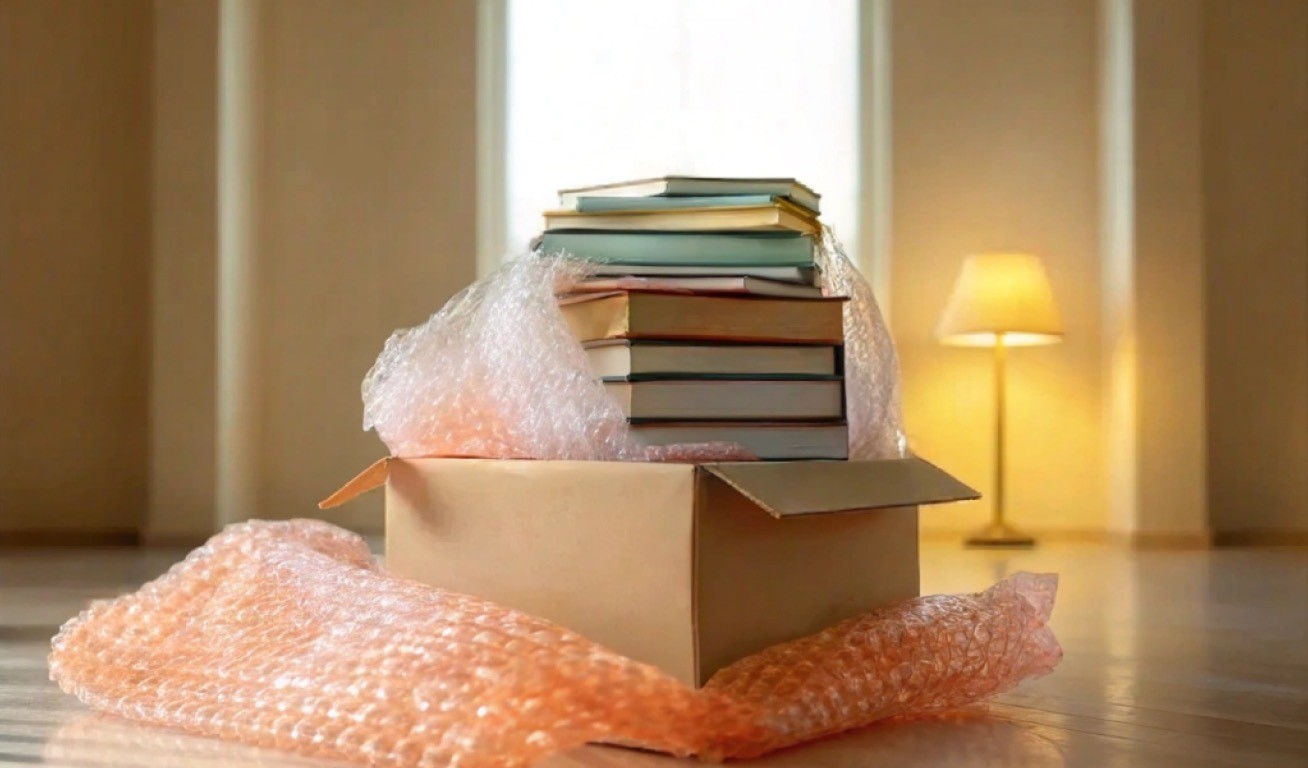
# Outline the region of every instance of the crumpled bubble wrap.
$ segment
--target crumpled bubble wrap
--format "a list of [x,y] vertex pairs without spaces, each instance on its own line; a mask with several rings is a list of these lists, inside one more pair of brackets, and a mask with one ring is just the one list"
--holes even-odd
[[849,297],[844,310],[846,415],[849,427],[849,459],[854,460],[871,460],[906,457],[909,451],[903,427],[898,358],[890,332],[885,323],[871,286],[849,258],[829,227],[825,227],[816,254],[825,295]]
[[1048,625],[1058,583],[1056,575],[1017,573],[978,595],[946,595],[926,596],[887,606],[839,623],[815,635],[769,648],[717,672],[704,688],[706,692],[721,693],[752,708],[765,737],[761,743],[733,745],[730,757],[748,757],[865,725],[890,717],[931,715],[956,709],[1013,688],[1019,681],[1048,674],[1062,657],[1062,650]]
[[421,326],[394,332],[363,382],[364,430],[374,428],[393,455],[403,457],[438,456],[580,460],[631,460],[645,457],[628,437],[625,415],[591,373],[584,351],[563,320],[555,296],[585,275],[586,265],[576,260],[528,257],[511,260],[485,278],[465,288]]
[[298,520],[232,525],[158,579],[130,595],[96,603],[64,626],[52,643],[51,679],[96,710],[151,724],[309,755],[384,766],[520,766],[589,741],[612,741],[712,759],[753,756],[894,715],[930,714],[1011,688],[1023,679],[1052,670],[1061,653],[1047,625],[1057,578],[1019,574],[980,594],[921,598],[871,612],[809,638],[775,647],[723,670],[697,692],[653,668],[627,659],[548,621],[388,574],[371,556],[362,538],[320,521]]
[[[431,456],[571,460],[723,461],[754,458],[738,446],[719,443],[646,448],[631,438],[624,413],[591,372],[583,348],[569,330],[554,298],[588,275],[591,265],[576,259],[534,254],[514,259],[462,291],[422,325],[394,332],[363,382],[364,429],[375,429],[392,454],[401,457]],[[851,297],[845,311],[847,396],[853,459],[897,458],[906,455],[898,401],[898,369],[893,346],[870,288],[827,231],[819,256],[827,294]]]

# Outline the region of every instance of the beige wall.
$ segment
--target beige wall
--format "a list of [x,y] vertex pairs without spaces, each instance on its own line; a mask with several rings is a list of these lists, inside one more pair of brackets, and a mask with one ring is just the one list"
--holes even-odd
[[153,238],[153,278],[151,409],[151,490],[145,531],[147,540],[187,539],[210,532],[215,518],[215,436],[217,215],[216,202],[218,0],[192,0],[186,3],[160,2],[155,5],[154,65]]
[[1205,87],[1203,118],[1208,361],[1208,391],[1210,516],[1214,530],[1220,533],[1295,529],[1308,532],[1308,4],[1298,0],[1205,0],[1203,76]]
[[[1096,8],[1117,0],[914,0],[889,6],[892,163],[888,289],[904,370],[907,426],[915,449],[989,492],[992,455],[991,361],[985,351],[940,347],[931,332],[963,255],[987,249],[1025,249],[1045,258],[1069,333],[1063,346],[1018,350],[1011,356],[1010,514],[1015,523],[1038,532],[1122,529],[1163,533],[1201,529],[1205,490],[1217,532],[1308,529],[1308,5],[1298,0],[1135,0],[1134,101],[1122,114],[1135,158],[1126,177],[1125,272],[1105,271],[1099,252],[1115,253],[1099,190],[1115,180],[1102,136]],[[0,408],[0,529],[137,527],[160,539],[207,535],[218,521],[214,501],[226,480],[218,470],[219,242],[231,215],[218,196],[221,135],[218,0],[186,2],[0,0],[0,362],[5,372]],[[385,450],[360,428],[359,381],[392,329],[420,322],[474,276],[476,217],[475,1],[386,3],[234,1],[253,9],[256,167],[247,168],[259,216],[248,246],[256,353],[238,391],[255,392],[256,431],[242,449],[255,468],[249,517],[316,515],[315,500]],[[927,530],[966,530],[989,514],[984,502],[936,509],[922,517]],[[379,499],[368,499],[332,518],[363,528],[379,527]],[[1125,370],[1131,410],[1119,425],[1114,383]],[[1120,475],[1116,437],[1131,444],[1129,471]],[[1131,509],[1124,521],[1112,513],[1125,495]],[[1126,275],[1125,305],[1110,300]],[[1118,349],[1129,350],[1130,368],[1118,368]],[[1129,480],[1110,501],[1110,479]]]
[[1194,0],[1105,0],[1101,5],[1102,50],[1101,177],[1103,216],[1105,423],[1108,438],[1109,530],[1144,542],[1199,543],[1207,536],[1206,470],[1206,411],[1200,114],[1201,96],[1201,6]]
[[[1010,357],[1009,511],[1012,522],[1032,530],[1102,530],[1107,521],[1102,420],[1097,175],[1096,9],[1094,0],[975,2],[917,0],[894,3],[892,18],[893,219],[891,280],[893,329],[903,362],[906,423],[913,448],[989,494],[993,445],[991,358],[985,350],[949,348],[936,344],[932,331],[964,255],[991,250],[1027,250],[1043,256],[1065,321],[1067,341],[1059,346],[1015,350]],[[937,508],[923,515],[923,529],[963,530],[981,524],[989,514],[988,501]]]
[[[219,197],[222,133],[234,123],[220,108],[220,0],[188,2],[4,2],[0,2],[0,137],[5,173],[0,176],[3,252],[0,357],[8,374],[0,414],[7,440],[0,464],[4,527],[144,528],[148,540],[188,539],[209,534],[219,523],[215,501],[233,479],[219,471],[220,366],[226,328],[220,326],[220,247],[235,215]],[[360,380],[392,329],[418,323],[474,277],[476,210],[475,2],[395,1],[384,6],[341,0],[297,4],[240,0],[255,40],[253,167],[241,171],[254,185],[258,216],[255,238],[242,253],[252,267],[249,294],[256,355],[236,393],[258,392],[254,439],[239,445],[257,471],[244,517],[315,516],[315,502],[382,452],[385,447],[361,429]],[[380,528],[378,498],[348,508],[334,519],[365,528]]]
[[[260,517],[316,515],[315,502],[386,451],[374,435],[361,432],[360,382],[393,328],[418,324],[474,278],[476,209],[475,1],[403,0],[377,5],[344,0],[266,4],[264,19],[262,236],[258,262],[262,337],[262,409]],[[327,516],[359,526],[380,529],[380,498],[369,498]]]
[[[380,530],[380,498],[368,498],[324,515],[315,502],[386,451],[374,435],[361,431],[360,382],[391,330],[420,323],[475,276],[475,2],[388,2],[384,7],[344,0],[304,3],[241,1],[233,25],[221,29],[248,46],[248,59],[232,64],[252,93],[222,102],[217,46],[223,7],[219,0],[159,7],[160,88],[156,105],[156,181],[170,220],[156,224],[156,281],[171,287],[175,301],[157,300],[155,430],[156,457],[150,535],[158,540],[208,535],[220,522],[214,498],[246,499],[235,512],[242,517],[322,516],[362,529]],[[223,334],[251,335],[250,358],[220,378],[213,362],[236,349]],[[220,437],[218,419],[251,414],[248,427],[231,434],[226,460],[218,460]],[[243,261],[248,276],[226,282],[219,278],[218,253]],[[220,195],[219,168],[252,197],[253,206]],[[249,144],[224,144],[219,131],[247,131]],[[231,323],[220,306],[252,308],[248,317]],[[222,103],[249,114],[219,114]]]
[[149,192],[151,19],[147,0],[59,2],[0,0],[0,371],[0,529],[134,529],[140,522],[146,499],[147,387],[149,378],[150,232]]
[[[219,114],[219,0],[159,7],[160,88],[156,105],[156,181],[163,220],[156,225],[156,281],[171,288],[156,301],[155,446],[151,539],[204,537],[220,524],[215,498],[253,499],[239,510],[240,517],[322,516],[361,529],[380,530],[380,498],[367,498],[325,516],[315,502],[386,451],[376,437],[361,431],[360,381],[392,329],[418,324],[475,276],[475,3],[388,2],[385,7],[343,0],[309,3],[242,2],[240,28],[223,28],[249,42],[251,99],[237,98],[250,115]],[[249,332],[253,338],[252,360],[239,366],[240,382],[218,376],[214,361],[231,352],[222,335]],[[241,455],[218,461],[220,417],[246,413],[252,407],[251,431],[233,444]],[[253,211],[219,196],[219,167],[251,191]],[[226,289],[250,294],[224,300],[253,310],[240,324],[215,322]],[[223,284],[217,259],[220,252],[244,261],[249,277]],[[222,131],[247,130],[253,146],[222,158]],[[254,401],[219,404],[222,397]]]
[[[1136,386],[1136,514],[1131,527],[1137,536],[1176,536],[1201,541],[1207,526],[1204,476],[1206,460],[1204,291],[1200,127],[1201,82],[1199,29],[1201,16],[1193,0],[1136,0],[1134,47],[1133,160],[1133,313]],[[1122,458],[1110,454],[1109,463]]]

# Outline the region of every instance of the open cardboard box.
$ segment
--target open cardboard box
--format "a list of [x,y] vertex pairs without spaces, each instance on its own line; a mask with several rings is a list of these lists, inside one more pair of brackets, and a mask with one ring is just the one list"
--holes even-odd
[[919,595],[918,505],[978,498],[976,492],[923,459],[692,464],[389,458],[377,462],[321,504],[326,509],[385,484],[385,556],[388,569],[437,587],[477,596],[557,622],[631,658],[657,666],[690,686],[700,686],[721,667],[774,644],[811,634],[841,620],[885,604]]

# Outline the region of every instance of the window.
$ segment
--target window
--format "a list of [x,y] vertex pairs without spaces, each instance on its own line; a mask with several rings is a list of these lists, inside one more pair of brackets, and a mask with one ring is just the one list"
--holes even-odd
[[795,176],[823,195],[823,218],[852,250],[856,233],[858,162],[858,13],[856,0],[712,0],[509,0],[507,60],[507,234],[509,249],[520,252],[541,227],[540,212],[556,205],[556,189],[675,173],[712,176]]

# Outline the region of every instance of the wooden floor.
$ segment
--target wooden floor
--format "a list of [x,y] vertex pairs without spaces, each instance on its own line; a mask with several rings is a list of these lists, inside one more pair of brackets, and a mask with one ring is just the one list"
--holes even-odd
[[[1059,670],[1002,698],[983,713],[948,719],[884,725],[753,761],[760,766],[1211,766],[1308,766],[1308,550],[1244,550],[1135,553],[1101,547],[1049,546],[1027,553],[971,552],[932,543],[923,552],[924,590],[976,591],[1013,570],[1059,571],[1063,582],[1053,623],[1067,654]],[[48,682],[44,661],[49,636],[89,598],[115,595],[158,573],[181,553],[126,551],[0,551],[0,763],[75,766],[136,766],[315,765],[294,757],[97,718]],[[592,747],[549,762],[551,766],[674,768],[679,761],[632,751]]]

